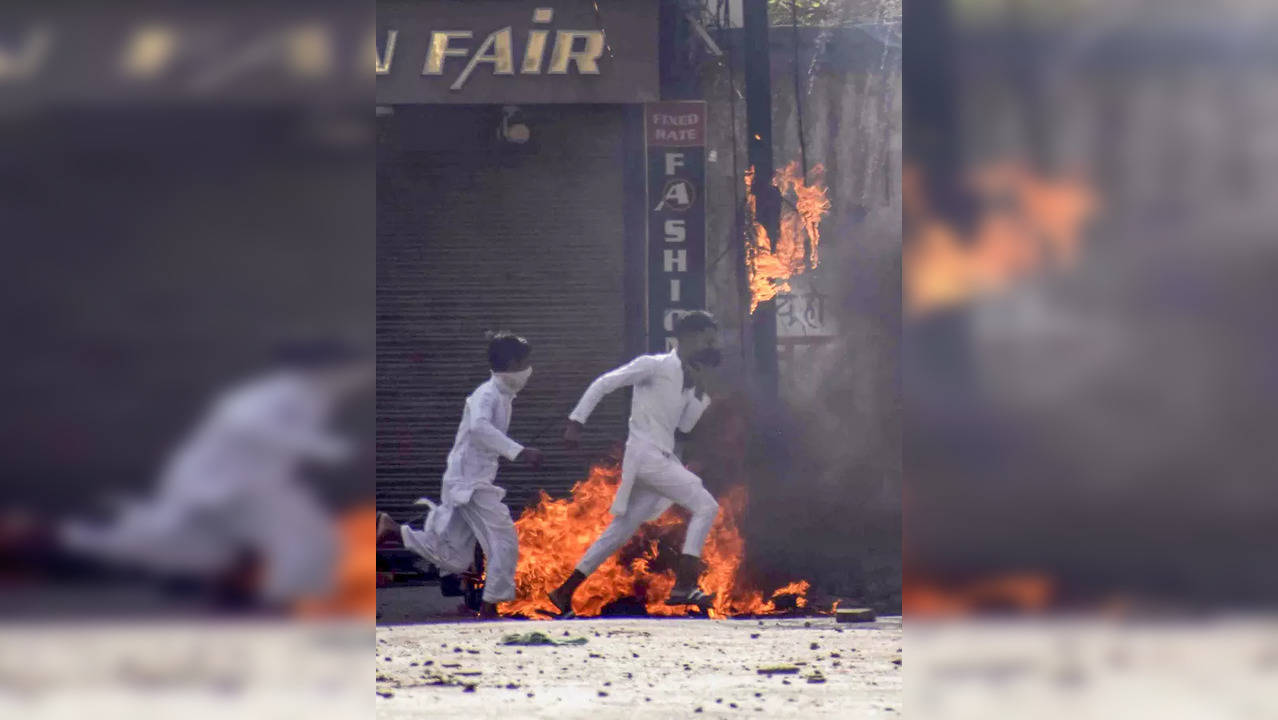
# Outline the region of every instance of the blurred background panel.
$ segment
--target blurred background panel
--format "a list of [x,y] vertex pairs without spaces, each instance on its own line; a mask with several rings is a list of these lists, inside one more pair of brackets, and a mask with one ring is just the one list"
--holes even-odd
[[[1045,603],[1097,605],[1119,597],[1212,606],[1269,606],[1278,600],[1278,581],[1264,569],[1278,523],[1278,491],[1267,479],[1275,457],[1263,434],[1270,425],[1275,339],[1266,315],[1276,299],[1270,272],[1278,261],[1272,230],[1278,127],[1272,90],[1278,71],[1272,36],[1278,16],[1269,4],[1241,2],[1208,8],[1190,3],[1134,2],[1116,4],[918,0],[906,5],[905,101],[906,199],[904,369],[906,400],[907,544],[919,607],[941,607],[966,585],[1011,574],[1027,580]],[[1012,592],[1005,602],[1035,604]]]
[[[0,265],[6,352],[0,366],[0,440],[4,539],[28,551],[32,536],[48,544],[51,528],[68,516],[100,514],[111,495],[153,496],[176,449],[194,435],[224,391],[272,371],[280,344],[302,338],[336,339],[372,355],[375,270],[371,42],[373,4],[261,4],[230,9],[159,3],[112,5],[70,3],[0,10],[0,127],[5,151],[0,158],[0,217],[6,255]],[[351,462],[307,475],[304,482],[337,524],[372,498],[372,389],[341,411],[337,423],[353,446]],[[7,593],[6,609],[37,609],[50,569],[24,565],[4,577],[8,585],[34,594]],[[111,612],[90,593],[99,576],[89,575],[71,611]],[[53,573],[74,585],[76,572]]]

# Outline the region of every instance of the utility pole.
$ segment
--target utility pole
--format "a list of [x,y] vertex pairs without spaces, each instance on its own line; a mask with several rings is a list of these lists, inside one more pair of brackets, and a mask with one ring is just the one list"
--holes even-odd
[[[746,99],[748,161],[755,171],[751,190],[756,199],[756,219],[766,230],[774,251],[779,234],[781,202],[779,190],[771,184],[774,173],[772,146],[772,106],[769,28],[767,0],[743,0],[743,21]],[[756,375],[765,399],[770,402],[777,400],[779,383],[776,312],[775,300],[759,304],[751,318]]]

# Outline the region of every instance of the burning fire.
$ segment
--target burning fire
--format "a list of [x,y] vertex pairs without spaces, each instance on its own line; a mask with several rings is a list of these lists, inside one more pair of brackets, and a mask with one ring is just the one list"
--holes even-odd
[[1044,611],[1052,601],[1056,590],[1055,583],[1048,577],[1039,573],[1021,573],[993,577],[973,582],[959,588],[943,588],[935,584],[906,580],[903,597],[903,610],[907,615],[917,617],[951,617],[964,616],[987,610],[1012,610],[1035,613]]
[[782,202],[779,237],[774,251],[766,230],[757,219],[757,201],[752,191],[755,169],[752,165],[745,173],[747,220],[751,229],[747,243],[746,256],[751,299],[750,312],[754,312],[758,305],[790,290],[789,279],[807,270],[816,268],[819,262],[820,222],[832,208],[823,179],[824,167],[818,163],[809,173],[810,181],[802,176],[797,161],[792,163],[775,172],[772,183],[781,192]]
[[333,591],[326,597],[311,598],[298,602],[294,609],[295,615],[308,618],[333,617],[356,617],[371,618],[376,615],[376,510],[371,507],[358,507],[347,512],[336,519],[340,542],[341,552],[335,572]]
[[[594,466],[585,480],[575,484],[569,498],[556,501],[543,492],[537,504],[525,510],[516,524],[521,552],[516,572],[517,600],[501,605],[502,614],[535,617],[538,611],[557,612],[545,596],[572,572],[577,561],[608,524],[610,503],[620,479],[620,467]],[[580,586],[575,597],[575,609],[580,616],[598,616],[608,604],[632,599],[651,615],[686,615],[688,608],[663,605],[674,584],[673,567],[665,567],[681,543],[685,522],[673,508],[654,521],[643,526],[637,536],[616,555],[608,560]],[[699,580],[702,588],[717,595],[711,615],[717,617],[776,612],[776,598],[794,594],[796,607],[805,607],[809,582],[794,582],[765,597],[762,592],[744,587],[739,573],[744,555],[744,543],[738,525],[748,499],[744,487],[737,486],[720,498],[720,510],[701,555],[707,568]]]
[[1097,203],[1093,194],[1083,182],[1073,177],[1046,178],[1019,162],[1011,161],[988,166],[972,173],[968,183],[982,209],[970,237],[962,237],[957,229],[929,213],[920,185],[917,169],[907,168],[903,186],[907,214],[915,219],[916,228],[905,250],[904,279],[906,313],[916,316],[955,305],[1008,287],[1014,282],[1044,269],[1069,269],[1076,259],[1083,226],[1092,217]]

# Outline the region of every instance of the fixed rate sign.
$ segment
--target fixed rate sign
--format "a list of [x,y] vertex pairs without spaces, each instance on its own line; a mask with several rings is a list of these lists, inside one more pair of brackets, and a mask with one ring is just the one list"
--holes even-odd
[[688,311],[706,308],[706,207],[705,203],[706,149],[706,103],[699,101],[650,103],[644,106],[647,156],[648,256],[648,335],[650,352],[666,352],[674,346],[674,322]]

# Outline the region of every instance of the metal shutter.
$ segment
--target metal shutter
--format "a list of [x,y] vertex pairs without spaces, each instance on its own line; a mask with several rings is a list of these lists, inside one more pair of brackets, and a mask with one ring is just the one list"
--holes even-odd
[[525,444],[546,427],[536,444],[547,451],[547,463],[537,474],[515,466],[503,467],[497,478],[515,512],[541,488],[559,495],[584,476],[587,463],[624,439],[627,404],[621,393],[607,399],[592,418],[582,452],[568,453],[561,446],[562,421],[591,379],[624,360],[622,112],[618,106],[536,106],[523,111],[534,136],[525,147],[497,140],[500,107],[406,106],[381,119],[378,169],[377,334],[378,381],[377,506],[401,519],[416,513],[410,503],[423,493],[436,498],[465,397],[488,376],[484,330],[508,329],[526,336],[534,345],[534,376],[516,401],[510,435]]

